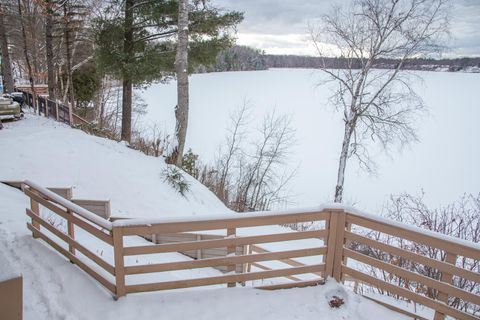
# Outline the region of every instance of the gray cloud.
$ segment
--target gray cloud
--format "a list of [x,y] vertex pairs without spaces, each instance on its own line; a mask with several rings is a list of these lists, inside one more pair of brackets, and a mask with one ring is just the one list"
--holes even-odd
[[[279,1],[267,0],[211,0],[214,4],[221,7],[245,12],[245,20],[239,27],[239,36],[242,40],[242,34],[258,35],[257,36],[297,34],[299,36],[307,34],[308,24],[317,22],[321,15],[327,13],[334,4],[349,4],[350,0],[283,0]],[[452,0],[451,40],[449,44],[450,49],[447,55],[480,55],[480,0]],[[275,46],[275,52],[279,52],[278,43],[278,38],[275,38],[277,43],[268,43],[267,39],[260,47],[268,52],[270,48]],[[299,48],[299,52],[305,53],[306,48]],[[290,45],[289,52],[293,52]]]

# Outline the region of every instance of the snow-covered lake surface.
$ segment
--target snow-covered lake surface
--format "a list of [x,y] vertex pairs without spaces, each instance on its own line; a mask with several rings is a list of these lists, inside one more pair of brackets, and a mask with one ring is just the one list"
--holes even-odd
[[[298,167],[298,172],[291,184],[295,202],[290,207],[302,207],[315,205],[332,200],[337,170],[337,161],[341,145],[343,125],[340,117],[327,102],[331,92],[328,85],[317,85],[324,77],[320,71],[301,69],[274,69],[266,71],[217,73],[194,75],[190,77],[190,120],[186,148],[191,148],[206,161],[212,160],[224,138],[229,122],[229,114],[247,100],[253,111],[252,128],[260,122],[264,114],[274,109],[279,113],[291,115],[297,138],[289,164],[293,168]],[[480,74],[429,72],[418,72],[424,79],[424,83],[416,83],[415,86],[429,108],[429,114],[424,116],[419,123],[418,132],[421,141],[400,152],[393,150],[388,156],[376,147],[371,151],[378,165],[377,175],[371,175],[359,170],[353,160],[348,164],[345,191],[346,202],[373,213],[378,212],[389,195],[404,192],[415,193],[426,192],[425,201],[434,206],[448,203],[457,199],[464,193],[476,193],[480,191],[480,149],[478,120],[480,116],[480,104],[478,98],[480,83]],[[142,121],[147,125],[156,123],[169,133],[174,131],[174,107],[176,103],[176,84],[173,80],[170,84],[156,84],[141,93],[148,104],[148,113]]]

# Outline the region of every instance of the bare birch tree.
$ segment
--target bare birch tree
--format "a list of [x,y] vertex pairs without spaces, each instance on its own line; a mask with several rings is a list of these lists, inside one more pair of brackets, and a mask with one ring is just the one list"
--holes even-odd
[[182,162],[188,123],[189,101],[188,63],[188,51],[189,31],[188,27],[189,23],[188,12],[188,0],[178,0],[178,39],[175,63],[175,67],[177,76],[177,105],[175,109],[176,123],[176,142],[177,144],[173,153],[174,157],[173,161],[178,167],[182,167]]
[[[396,142],[402,146],[416,140],[415,123],[419,112],[425,109],[423,101],[412,89],[412,77],[418,76],[404,70],[405,63],[411,59],[430,55],[442,51],[441,43],[448,31],[449,13],[449,0],[355,0],[349,7],[334,7],[331,13],[324,16],[319,27],[311,30],[312,41],[321,57],[325,57],[327,48],[334,48],[335,53],[346,60],[347,68],[337,69],[333,68],[324,61],[320,67],[337,86],[332,97],[332,102],[338,111],[343,114],[344,128],[344,135],[339,161],[337,181],[335,192],[335,202],[342,202],[347,161],[354,155],[362,167],[370,169],[373,163],[369,157],[367,141],[372,140],[387,148]],[[395,68],[386,70],[375,70],[377,61],[384,58],[399,59]]]

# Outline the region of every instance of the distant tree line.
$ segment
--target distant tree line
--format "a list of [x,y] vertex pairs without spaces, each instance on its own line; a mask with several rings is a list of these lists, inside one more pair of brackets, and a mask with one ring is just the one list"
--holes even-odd
[[[362,62],[342,57],[324,57],[301,55],[278,55],[266,54],[261,50],[245,46],[241,46],[237,45],[226,49],[219,52],[213,64],[207,65],[200,64],[195,70],[195,73],[266,70],[270,68],[302,68],[315,69],[325,67],[333,69],[360,69]],[[464,57],[452,59],[430,59],[422,58],[410,59],[403,63],[403,69],[410,70],[439,71],[448,71],[452,72],[461,71],[465,71],[480,72],[480,57]],[[395,69],[400,61],[397,59],[376,59],[373,65],[374,69]]]
[[[334,58],[296,55],[264,55],[264,59],[268,68],[319,68],[324,67],[334,69],[349,69],[347,68],[359,69],[361,65],[361,61],[353,61],[353,65],[349,66],[353,60],[341,57]],[[441,71],[462,71],[470,69],[474,71],[480,72],[480,57],[465,57],[453,59],[428,59],[424,58],[412,59],[407,60],[404,64],[403,69],[412,70]],[[397,59],[376,59],[372,68],[381,69],[395,69],[399,62]]]
[[218,53],[214,63],[206,66],[202,65],[198,66],[196,70],[197,73],[215,72],[234,71],[243,71],[266,70],[268,69],[264,53],[260,50],[246,46],[237,46],[239,45],[225,49]]

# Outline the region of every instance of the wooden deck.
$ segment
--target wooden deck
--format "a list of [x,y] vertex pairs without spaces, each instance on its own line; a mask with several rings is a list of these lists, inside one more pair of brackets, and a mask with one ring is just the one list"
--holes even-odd
[[[455,263],[460,256],[480,261],[480,245],[459,240],[346,209],[326,208],[316,211],[277,213],[251,213],[207,219],[153,221],[121,220],[110,222],[61,196],[32,182],[27,181],[22,184],[24,192],[31,200],[31,206],[25,211],[31,220],[28,226],[33,236],[43,240],[98,281],[117,298],[133,293],[150,291],[223,284],[231,287],[253,280],[273,278],[284,278],[286,282],[259,287],[265,289],[278,289],[321,284],[326,277],[332,277],[339,281],[357,281],[396,295],[435,310],[434,320],[443,319],[447,316],[464,320],[479,319],[478,315],[454,308],[448,304],[449,299],[456,298],[480,306],[480,296],[457,287],[451,282],[454,277],[480,284],[480,274]],[[134,284],[126,284],[126,278],[134,274],[153,273],[206,267],[223,267],[228,273],[218,276],[193,279],[177,279],[169,281]],[[445,261],[435,260],[414,252],[409,252],[368,237],[358,230],[370,230],[439,249],[446,253]],[[440,279],[429,278],[421,274],[400,268],[391,261],[380,260],[353,249],[352,243],[362,244],[378,249],[395,257],[399,257],[442,272]],[[242,228],[262,226],[274,226],[311,221],[325,221],[325,228],[320,230],[249,235],[239,235],[238,230]],[[124,264],[126,256],[147,255],[165,252],[183,252],[195,260],[128,266]],[[74,232],[78,227],[111,246],[115,254],[113,265],[96,254],[93,248],[88,248],[77,241]],[[421,287],[430,289],[440,293],[435,297],[429,296],[418,290],[406,288],[373,276],[358,267],[359,263],[375,268],[387,274],[405,279]],[[265,250],[258,244],[300,240],[301,239],[322,239],[324,244],[310,248],[283,249],[276,251]],[[62,232],[39,215],[41,205],[69,222],[67,232]],[[156,245],[125,246],[124,237],[133,235],[155,238]],[[77,255],[78,251],[114,277],[113,283],[88,265]],[[222,230],[226,236],[208,236],[195,234],[207,230]],[[378,302],[394,310],[419,319],[424,319],[396,306]],[[278,261],[287,265],[281,268],[270,268],[263,265],[264,261]],[[313,264],[300,263],[297,259],[316,256]],[[68,250],[47,235],[51,233],[68,245]],[[301,280],[298,276],[303,274],[312,274],[318,277],[311,280]],[[252,265],[261,271],[253,271]]]

